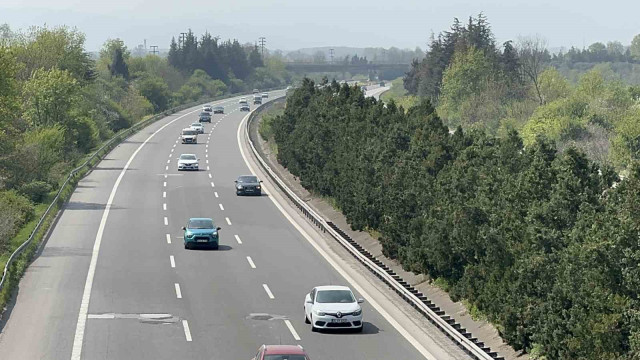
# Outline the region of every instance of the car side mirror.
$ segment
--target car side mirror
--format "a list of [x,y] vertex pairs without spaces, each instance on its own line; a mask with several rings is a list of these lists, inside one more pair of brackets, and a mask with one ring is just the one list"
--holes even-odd
[[361,304],[364,303],[365,300],[363,298],[359,298],[357,301],[357,303]]
[[263,183],[263,181],[261,180],[258,182]]
[[312,305],[313,301],[308,293],[305,298],[305,302],[307,303],[311,303]]
[[234,183],[237,183],[239,181],[235,180]]
[[221,227],[217,227],[216,229],[217,231],[221,230]]
[[180,228],[183,230],[186,230],[186,227],[184,226]]

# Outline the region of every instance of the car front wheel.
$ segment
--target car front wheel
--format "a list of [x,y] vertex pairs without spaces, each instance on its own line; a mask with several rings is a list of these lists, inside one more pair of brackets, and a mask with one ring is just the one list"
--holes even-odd
[[319,329],[316,327],[315,327],[313,319],[313,315],[311,315],[311,320],[310,318],[311,326],[311,331],[314,332],[318,332]]

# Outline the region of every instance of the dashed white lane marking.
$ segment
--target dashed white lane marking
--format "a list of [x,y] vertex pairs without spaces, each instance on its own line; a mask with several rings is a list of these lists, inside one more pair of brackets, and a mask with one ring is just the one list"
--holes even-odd
[[255,269],[256,267],[256,266],[252,259],[250,258],[252,257],[247,256],[247,258],[246,256],[247,260],[249,263],[251,267],[251,268]]
[[167,166],[165,166],[165,171],[167,171],[169,167]]
[[180,286],[178,283],[175,283],[174,285],[177,298],[179,299],[183,298],[182,297]]
[[235,238],[238,243],[238,244],[242,244],[242,242],[239,236],[238,235],[234,235]]
[[[208,144],[207,143],[206,148],[208,148]],[[209,135],[209,137],[210,137],[210,136]]]
[[167,186],[167,182],[166,181],[163,183],[163,187],[166,187]]
[[166,240],[168,244],[171,244],[171,238],[170,234],[166,234]]
[[214,182],[209,183],[211,184],[211,187],[215,187],[215,186]]
[[164,176],[165,179],[168,178],[168,174],[165,173]]
[[170,258],[170,263],[172,268],[173,268],[177,267],[175,265],[175,260],[173,255],[171,255]]
[[212,174],[208,174],[209,178],[212,178]]
[[187,320],[182,320],[182,322],[186,339],[187,342],[191,342],[192,340],[191,334]]
[[158,133],[176,121],[200,110],[194,110],[178,117],[170,121],[148,136],[144,141],[133,153],[121,171],[113,186],[105,207],[95,239],[84,288],[78,315],[70,360],[81,360],[87,318],[93,282],[94,280],[101,243],[104,231],[111,207],[121,181],[132,162],[145,145]]
[[217,199],[219,196],[217,192],[214,192],[214,195]]
[[88,314],[88,318],[91,319],[115,319],[115,314]]
[[229,224],[227,225],[232,225],[232,224],[229,218],[227,217],[225,218],[227,223]]
[[208,154],[206,154],[205,157],[208,157]]
[[[171,152],[169,155],[169,158],[171,158],[173,154]],[[173,150],[173,149],[172,148],[172,150]]]
[[287,327],[293,336],[296,341],[300,341],[301,339],[296,331],[289,320],[284,320],[285,323]]
[[222,204],[219,204],[220,210],[224,211],[224,208]]
[[208,158],[206,161],[207,165],[209,162]]
[[164,217],[164,224],[165,226],[168,225],[168,218],[166,217]]
[[168,158],[167,163],[170,163],[172,161],[169,159]]
[[210,168],[211,167],[207,166],[207,170],[210,170]]
[[164,191],[163,194],[163,198],[166,198],[166,191]]
[[263,287],[270,299],[274,299],[274,295],[273,294],[269,288],[267,284],[263,284]]
[[172,148],[171,151],[171,153],[173,153],[175,149]]
[[165,203],[163,203],[163,210],[165,210],[166,212],[167,208],[167,204]]
[[208,151],[208,149],[205,149],[206,154]]

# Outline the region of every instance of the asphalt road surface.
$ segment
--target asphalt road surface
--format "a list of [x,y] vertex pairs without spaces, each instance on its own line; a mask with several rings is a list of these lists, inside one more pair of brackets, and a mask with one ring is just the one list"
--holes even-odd
[[[20,285],[16,303],[8,311],[0,332],[0,359],[7,359],[221,359],[250,359],[261,344],[301,344],[314,360],[373,359],[419,359],[424,358],[409,341],[367,303],[363,304],[365,325],[363,333],[312,333],[303,316],[303,297],[316,285],[349,284],[304,238],[266,195],[258,197],[238,197],[234,191],[234,179],[251,173],[240,153],[237,137],[238,126],[247,113],[238,111],[238,97],[214,103],[225,105],[225,115],[215,115],[196,145],[181,144],[178,138],[181,129],[196,121],[200,108],[192,108],[170,116],[144,129],[115,149],[79,185],[58,221],[41,253],[29,268]],[[190,217],[211,217],[221,229],[219,251],[183,249],[181,228]],[[177,159],[181,153],[195,153],[200,159],[200,171],[177,172]],[[270,100],[285,93],[270,92]]]

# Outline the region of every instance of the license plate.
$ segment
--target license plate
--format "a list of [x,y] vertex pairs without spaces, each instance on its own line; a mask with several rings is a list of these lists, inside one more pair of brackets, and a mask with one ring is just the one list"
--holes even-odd
[[334,323],[344,323],[348,322],[347,319],[331,319],[331,322]]
[[205,243],[209,241],[206,239],[198,239],[197,242]]

